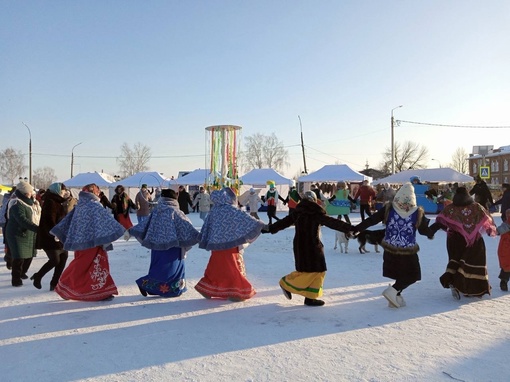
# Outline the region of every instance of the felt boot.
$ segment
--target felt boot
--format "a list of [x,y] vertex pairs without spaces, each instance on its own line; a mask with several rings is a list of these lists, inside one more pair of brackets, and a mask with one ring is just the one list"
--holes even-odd
[[382,292],[382,294],[388,301],[393,307],[398,308],[400,307],[400,305],[397,300],[397,294],[399,292],[390,285]]

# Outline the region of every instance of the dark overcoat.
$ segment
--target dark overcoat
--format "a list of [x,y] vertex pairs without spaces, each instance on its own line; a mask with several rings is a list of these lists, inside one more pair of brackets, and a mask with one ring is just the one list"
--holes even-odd
[[293,241],[293,250],[294,254],[296,271],[301,272],[324,272],[327,270],[324,252],[324,246],[320,239],[320,226],[326,226],[332,229],[343,232],[350,232],[353,228],[351,225],[340,220],[327,215],[325,210],[318,204],[304,198],[296,207],[293,213],[269,226],[269,231],[273,234],[292,225],[295,225],[295,235]]
[[68,200],[63,197],[48,190],[43,197],[43,201],[44,201],[41,213],[41,217],[38,229],[36,241],[36,248],[47,250],[63,250],[63,244],[59,241],[55,241],[55,237],[48,232],[66,215],[66,201]]
[[37,230],[38,229],[37,225],[32,222],[32,208],[30,207],[33,203],[32,199],[28,198],[17,190],[16,191],[17,200],[13,201],[13,205],[10,207],[8,212],[9,218],[6,225],[6,238],[9,250],[13,259],[26,259],[34,257],[36,253],[35,243]]

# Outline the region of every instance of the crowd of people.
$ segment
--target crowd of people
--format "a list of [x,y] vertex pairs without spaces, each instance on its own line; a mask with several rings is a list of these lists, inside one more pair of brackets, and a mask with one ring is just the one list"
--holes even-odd
[[[448,260],[446,269],[439,279],[440,284],[451,291],[453,298],[480,297],[491,292],[487,271],[485,245],[482,234],[493,236],[500,235],[498,253],[500,268],[500,289],[507,292],[510,272],[510,184],[503,184],[501,197],[494,201],[484,181],[476,178],[476,184],[470,190],[458,185],[451,192],[451,202],[437,215],[435,223],[431,224],[424,211],[417,203],[413,182],[406,183],[397,190],[384,183],[377,192],[365,181],[352,195],[346,181],[339,181],[331,191],[328,199],[316,184],[301,195],[293,184],[286,198],[279,195],[273,182],[266,194],[263,198],[252,187],[244,199],[250,213],[244,211],[234,190],[227,187],[209,193],[203,186],[192,198],[183,185],[177,190],[160,188],[157,201],[152,199],[153,191],[143,184],[133,202],[123,186],[117,186],[111,202],[94,183],[84,186],[76,200],[63,183],[52,183],[45,192],[38,192],[26,181],[21,181],[3,199],[0,222],[4,237],[6,267],[11,270],[11,286],[20,287],[27,278],[32,260],[40,248],[47,254],[48,261],[29,278],[35,287],[41,290],[43,277],[51,271],[50,289],[65,299],[88,301],[111,300],[118,291],[109,269],[108,253],[119,238],[136,238],[142,246],[152,250],[148,273],[135,281],[143,296],[177,297],[186,291],[185,264],[186,254],[194,244],[211,253],[204,275],[194,287],[205,298],[244,301],[257,293],[247,277],[243,256],[244,250],[262,234],[274,234],[291,226],[295,227],[292,249],[296,269],[281,278],[279,284],[285,297],[302,296],[306,306],[322,306],[323,285],[327,270],[321,234],[321,225],[353,237],[381,222],[384,227],[382,275],[395,281],[382,292],[392,309],[407,306],[401,292],[421,279],[417,233],[433,239],[436,232],[441,229],[447,232],[446,249]],[[359,198],[361,223],[353,227],[349,215]],[[204,222],[199,232],[187,215],[196,208]],[[501,205],[502,224],[497,226],[489,211],[492,205]],[[280,201],[289,206],[289,214],[283,218],[276,216],[276,205]],[[263,202],[267,207],[268,223],[263,222],[256,213]],[[137,225],[131,222],[130,213],[136,211]],[[372,209],[375,200],[382,202],[380,208]],[[67,265],[70,250],[74,252],[74,259]]]

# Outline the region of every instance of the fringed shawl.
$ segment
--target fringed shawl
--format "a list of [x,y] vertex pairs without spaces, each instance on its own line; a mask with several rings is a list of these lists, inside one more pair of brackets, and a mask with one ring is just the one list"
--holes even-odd
[[129,233],[133,236],[145,247],[154,250],[166,250],[175,247],[188,248],[198,243],[199,232],[193,226],[190,220],[179,208],[177,200],[161,196],[155,208],[146,220],[129,229]]
[[467,246],[472,246],[484,231],[490,236],[496,236],[496,227],[491,216],[488,213],[480,204],[474,202],[466,205],[456,205],[452,204],[445,206],[436,219],[436,221],[444,225],[450,230],[454,231],[462,235],[466,241]]
[[100,203],[97,196],[88,192],[80,191],[78,202],[74,209],[69,213],[54,227],[50,230],[50,234],[55,236],[63,243],[64,249],[73,251],[86,249],[109,244],[121,237],[124,234],[125,230],[107,211]]
[[225,189],[213,191],[211,194],[211,201],[213,205],[203,224],[200,234],[200,240],[199,247],[208,250],[223,250],[231,248],[247,243],[252,243],[259,235],[265,223],[252,217],[248,214],[238,209],[234,204],[236,201],[235,195]]

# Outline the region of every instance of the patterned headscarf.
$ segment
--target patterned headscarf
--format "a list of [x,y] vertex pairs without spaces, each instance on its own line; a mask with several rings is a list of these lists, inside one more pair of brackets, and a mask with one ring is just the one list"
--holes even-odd
[[411,183],[407,182],[397,191],[393,200],[392,205],[395,210],[401,218],[406,218],[414,213],[418,208],[416,198],[416,196],[414,192],[414,188]]
[[176,199],[161,196],[155,208],[147,219],[135,226],[129,229],[129,233],[137,239],[144,247],[155,250],[164,250],[175,247],[188,248],[199,242],[199,233],[193,226],[190,220],[179,208],[179,205]]
[[80,191],[78,202],[74,209],[63,218],[50,232],[62,242],[65,250],[82,250],[104,245],[109,244],[121,237],[125,231],[124,227],[115,220],[99,202],[99,197],[90,192]]
[[230,188],[225,188],[211,192],[211,201],[213,205],[210,212],[206,217],[199,236],[200,240],[199,247],[208,250],[222,250],[232,248],[247,243],[253,242],[260,234],[261,230],[264,226],[263,222],[252,217],[248,214],[238,209],[234,204],[236,201],[236,196]]

